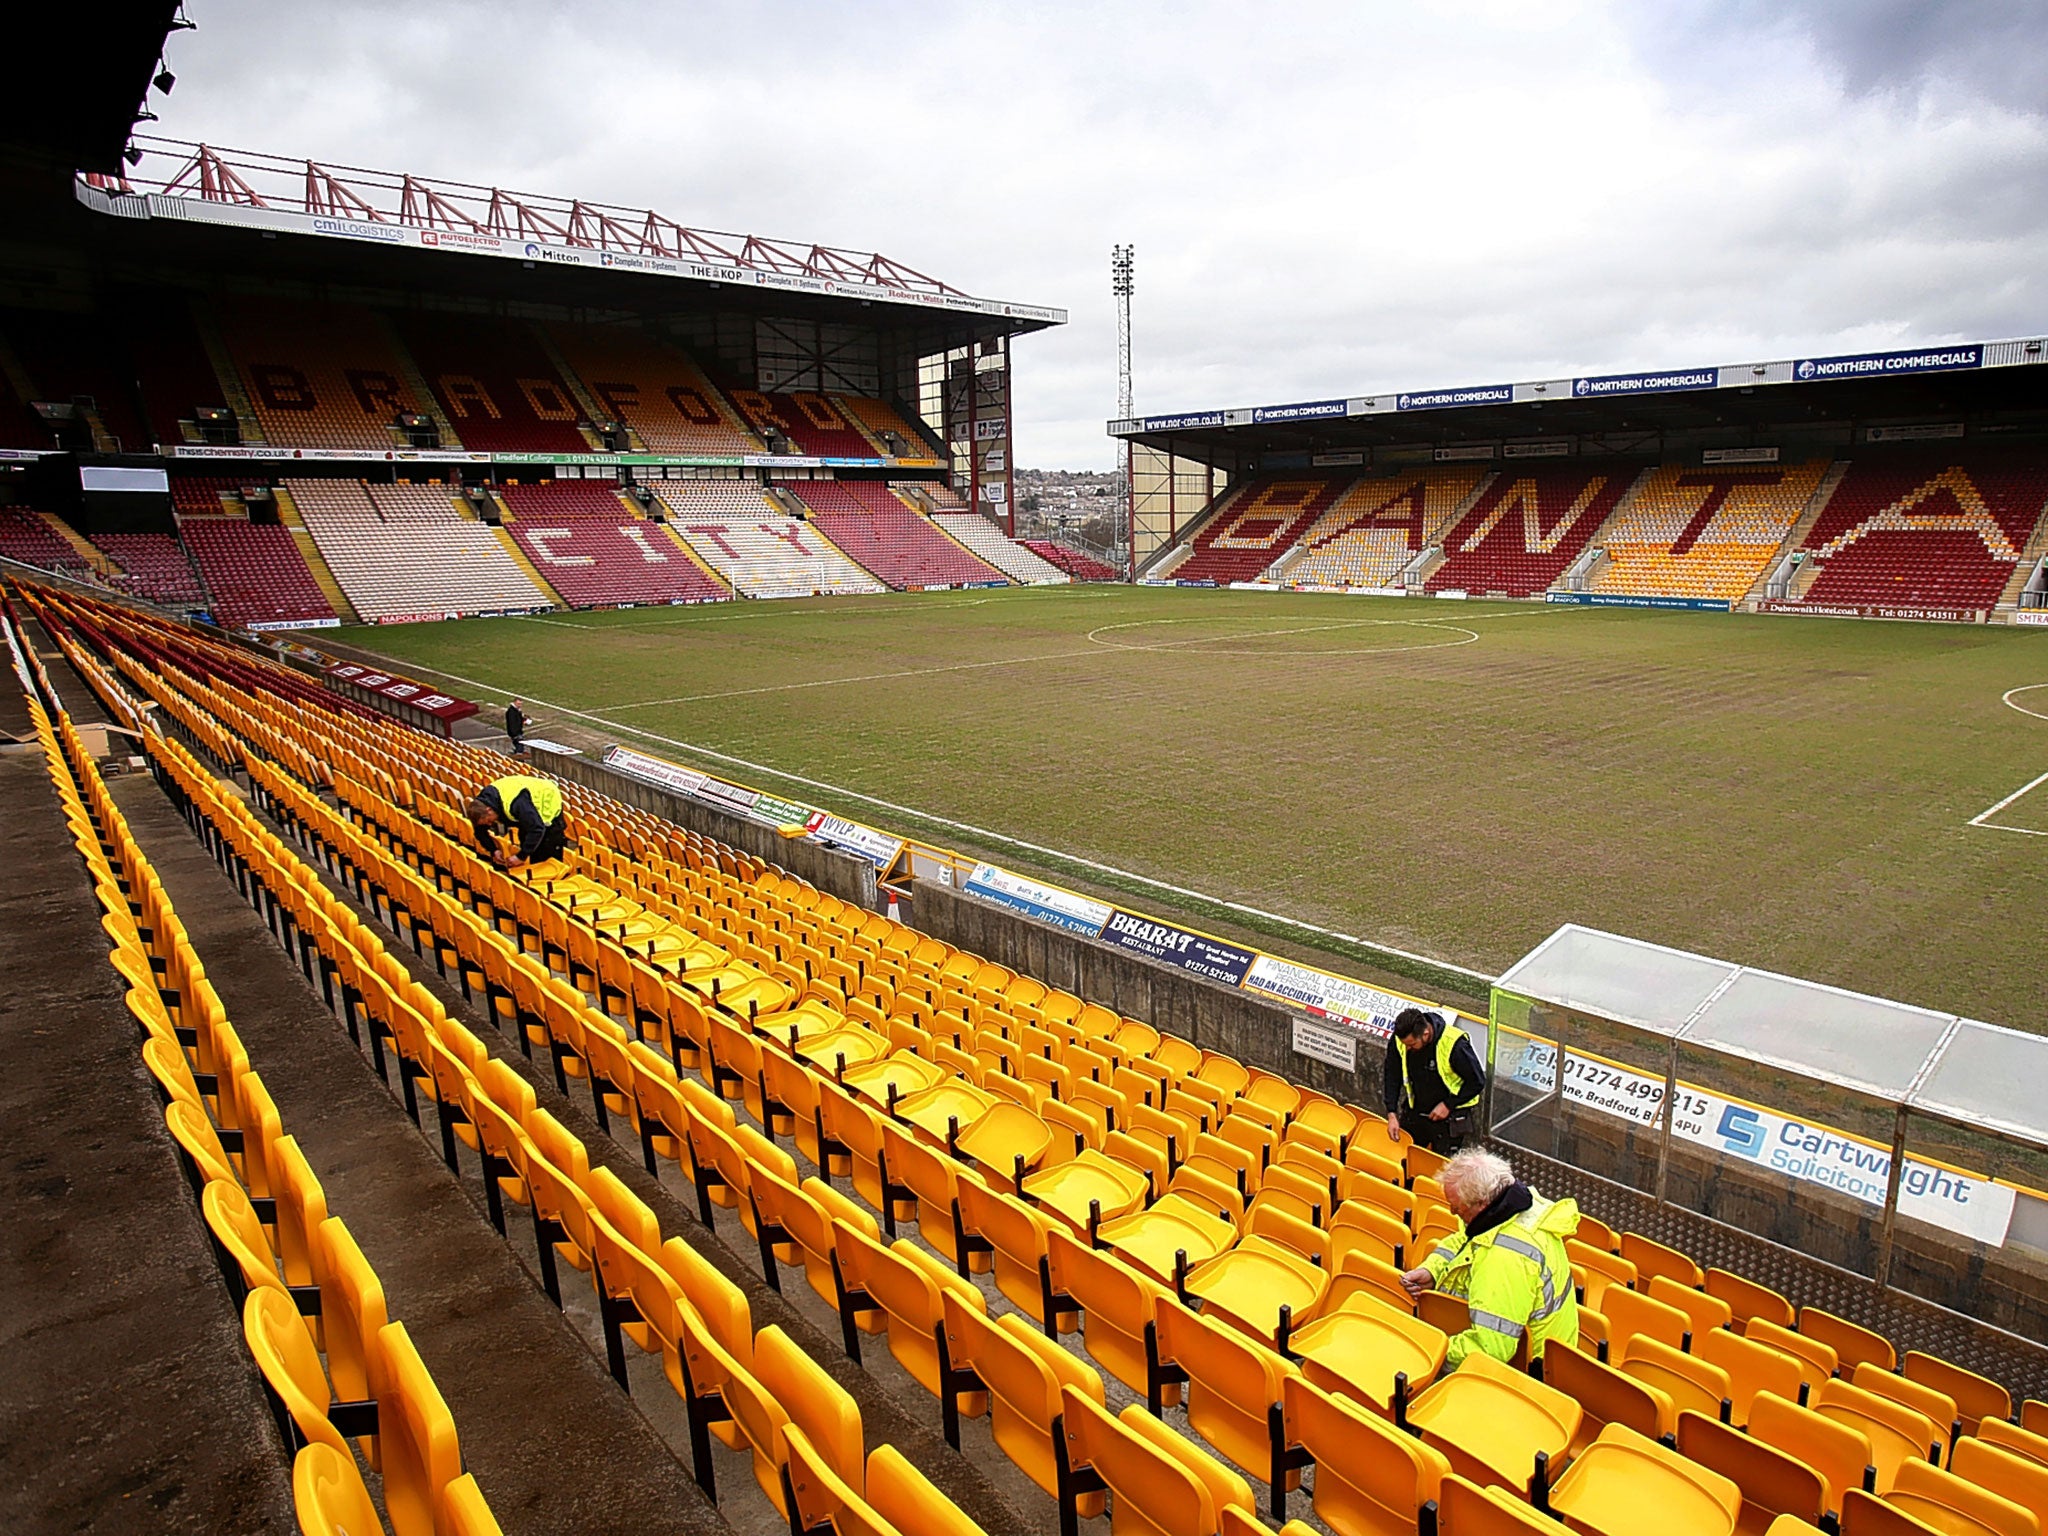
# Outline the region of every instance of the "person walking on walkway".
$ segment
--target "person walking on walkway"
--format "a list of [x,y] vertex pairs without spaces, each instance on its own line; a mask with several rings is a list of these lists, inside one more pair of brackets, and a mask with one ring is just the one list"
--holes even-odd
[[505,730],[510,742],[510,751],[513,756],[528,755],[524,740],[527,718],[519,699],[515,698],[510,701],[505,714]]

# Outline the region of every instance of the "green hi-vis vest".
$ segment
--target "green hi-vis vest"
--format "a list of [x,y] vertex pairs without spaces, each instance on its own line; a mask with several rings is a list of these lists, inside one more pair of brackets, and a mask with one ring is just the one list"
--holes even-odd
[[[1480,1095],[1476,1092],[1464,1097],[1465,1082],[1451,1067],[1451,1056],[1457,1043],[1467,1038],[1465,1032],[1446,1022],[1435,1043],[1435,1057],[1438,1074],[1449,1096],[1452,1109],[1464,1109],[1477,1105]],[[1399,1048],[1404,1092],[1410,1106],[1414,1105],[1414,1096],[1409,1071],[1409,1051],[1397,1041],[1395,1045]]]
[[532,776],[510,775],[495,781],[490,787],[498,791],[503,807],[504,821],[512,822],[512,805],[521,792],[528,793],[536,812],[544,823],[552,823],[562,815],[563,801],[560,787],[552,781]]

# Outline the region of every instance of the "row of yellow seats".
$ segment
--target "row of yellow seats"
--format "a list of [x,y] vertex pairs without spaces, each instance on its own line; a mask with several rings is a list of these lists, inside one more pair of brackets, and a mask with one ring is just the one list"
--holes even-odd
[[[942,1284],[956,1279],[905,1243],[884,1251],[876,1240],[874,1222],[817,1179],[797,1187],[794,1162],[749,1126],[736,1125],[728,1107],[692,1083],[671,1081],[669,1092],[681,1105],[651,1116],[658,1144],[667,1142],[679,1160],[687,1154],[694,1165],[691,1176],[720,1203],[738,1207],[743,1221],[759,1235],[767,1232],[771,1252],[780,1245],[788,1253],[801,1246],[807,1255],[806,1270],[822,1294],[828,1294],[850,1314],[849,1338],[876,1267],[885,1267],[892,1261],[875,1259],[873,1255],[893,1253],[897,1284],[873,1280],[875,1294],[900,1298],[905,1292],[903,1265],[914,1284],[908,1288],[925,1292],[928,1311],[944,1302],[936,1293]],[[876,1138],[876,1181],[871,1187],[883,1208],[894,1204],[882,1185],[892,1146],[897,1164],[907,1172],[923,1161],[943,1167],[937,1158],[919,1159],[915,1145],[894,1123],[882,1123],[867,1110]],[[636,1093],[631,1101],[622,1095],[613,1100],[613,1111],[632,1114],[639,1101],[650,1097],[647,1080],[668,1076],[667,1063],[636,1041],[628,1047],[628,1059],[636,1064]],[[892,1332],[892,1345],[907,1349],[913,1369],[918,1368],[934,1317],[920,1317]],[[1013,1326],[1005,1342],[1036,1356],[1047,1370],[1070,1357],[1054,1348],[1049,1355],[1031,1349],[1037,1342],[1026,1329],[1019,1333]],[[1051,1477],[1050,1427],[1040,1425],[1039,1457],[1028,1457],[1043,1479]],[[532,1152],[506,1144],[506,1166],[532,1162]],[[942,1193],[949,1220],[953,1218],[955,1198]],[[1108,1313],[1100,1306],[1090,1310],[1109,1329]],[[1445,1340],[1438,1332],[1435,1360],[1441,1362]],[[865,1240],[871,1252],[865,1262],[855,1250]],[[1019,1202],[1008,1201],[1014,1215],[1029,1210]],[[821,1085],[822,1093],[845,1099],[836,1088]],[[979,1295],[960,1285],[955,1297],[973,1294],[978,1307]],[[853,1301],[841,1289],[852,1274]],[[865,1233],[848,1221],[852,1214],[867,1228]],[[837,1269],[832,1291],[827,1291],[824,1282]],[[1220,1325],[1212,1319],[1201,1325],[1213,1331]],[[896,1186],[904,1194],[915,1195],[912,1186]],[[956,1188],[972,1188],[967,1175]],[[964,1359],[969,1346],[963,1341],[959,1351]],[[772,1035],[761,1042],[773,1050]],[[799,1234],[811,1234],[809,1246]],[[955,1319],[956,1330],[967,1325]],[[822,1239],[830,1233],[829,1248]]]
[[[754,1330],[745,1296],[681,1239],[662,1240],[654,1213],[604,1167],[592,1167],[583,1144],[536,1103],[531,1088],[502,1062],[486,1057],[478,1066],[421,1083],[452,1107],[483,1160],[488,1201],[503,1232],[505,1201],[531,1210],[548,1292],[561,1304],[556,1265],[564,1262],[595,1280],[613,1374],[625,1387],[627,1342],[663,1357],[665,1370],[697,1429],[752,1449],[761,1488],[784,1510],[784,1471],[802,1444],[819,1449],[838,1488],[902,1530],[976,1530],[892,1450],[882,1448],[862,1464],[858,1408],[775,1327]],[[584,1006],[584,1042],[603,1037],[671,1091],[663,1110],[681,1137],[650,1130],[651,1145],[669,1155],[692,1155],[692,1178],[711,1181],[711,1170],[744,1154],[776,1155],[776,1150],[696,1082],[681,1079],[641,1042],[605,1036],[602,1018]],[[407,872],[372,841],[357,838],[354,859],[379,862],[378,880],[401,884]],[[457,909],[452,898],[422,888],[415,899],[445,925]],[[478,924],[468,934],[502,946],[510,964],[536,967],[503,936]],[[267,797],[286,801],[290,788],[268,766],[251,766]],[[695,1461],[699,1484],[716,1491],[712,1462],[701,1451]],[[320,803],[304,796],[294,810],[307,826]],[[325,836],[345,841],[351,831],[336,816]],[[605,1053],[593,1050],[583,1069],[600,1072]],[[612,1063],[609,1071],[627,1080],[626,1067]]]
[[53,732],[38,705],[38,726],[75,840],[95,879],[117,970],[132,983],[126,1000],[143,1036],[143,1052],[214,1239],[232,1260],[243,1296],[244,1338],[282,1415],[286,1443],[296,1451],[294,1486],[301,1524],[311,1532],[345,1525],[361,1533],[383,1528],[345,1434],[358,1435],[372,1467],[381,1471],[384,1500],[395,1536],[496,1536],[498,1528],[473,1478],[462,1472],[454,1425],[401,1323],[387,1320],[381,1285],[339,1217],[327,1216],[325,1195],[242,1048],[158,881],[64,715]]
[[[962,1231],[962,1222],[956,1208],[954,1241],[958,1241],[961,1235],[965,1235]],[[1640,1363],[1646,1353],[1652,1351],[1657,1347],[1653,1342],[1646,1345],[1644,1349],[1637,1350],[1637,1358]],[[966,1179],[962,1179],[957,1183],[956,1188],[964,1190],[970,1190],[974,1187]],[[1021,1303],[1028,1303],[1031,1299],[1029,1292],[1027,1291],[1019,1298]],[[971,1204],[975,1198],[971,1193],[966,1198],[966,1203]],[[957,1127],[958,1122],[956,1117],[953,1124]],[[1623,1235],[1632,1238],[1632,1235]],[[1639,1369],[1644,1369],[1640,1364]],[[999,1199],[1003,1197],[995,1196]],[[941,1239],[944,1240],[943,1233]],[[1668,1429],[1664,1432],[1669,1433]]]

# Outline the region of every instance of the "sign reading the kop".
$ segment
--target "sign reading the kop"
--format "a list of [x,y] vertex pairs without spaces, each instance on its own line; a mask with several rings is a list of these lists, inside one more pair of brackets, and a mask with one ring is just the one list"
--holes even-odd
[[1105,941],[1131,952],[1205,978],[1236,986],[1240,984],[1256,957],[1249,951],[1118,909],[1111,912],[1101,935]]

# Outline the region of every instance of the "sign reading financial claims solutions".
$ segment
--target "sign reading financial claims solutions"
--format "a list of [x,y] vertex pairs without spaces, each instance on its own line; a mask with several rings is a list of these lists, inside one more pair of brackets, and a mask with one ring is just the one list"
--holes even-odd
[[[1817,1184],[1881,1209],[1887,1197],[1891,1158],[1890,1149],[1679,1082],[1675,1090],[1672,1137],[1722,1155],[1741,1158],[1800,1181]],[[1909,1157],[1901,1174],[1900,1214],[1995,1247],[2004,1241],[2016,1200],[2013,1188]],[[1648,1127],[1661,1123],[1665,1082],[1619,1065],[1567,1051],[1564,1096],[1574,1104]],[[1496,1057],[1505,1077],[1545,1094],[1555,1090],[1557,1047],[1504,1028],[1500,1031]],[[1516,1053],[1512,1070],[1506,1070],[1510,1050]]]
[[1133,953],[1186,971],[1199,976],[1234,986],[1240,985],[1256,957],[1249,951],[1164,923],[1118,909],[1111,911],[1101,935],[1105,941]]
[[1416,1002],[1333,974],[1260,953],[1249,968],[1243,980],[1244,987],[1299,1008],[1313,1016],[1337,1020],[1360,1027],[1382,1040],[1390,1036],[1395,1016]]

